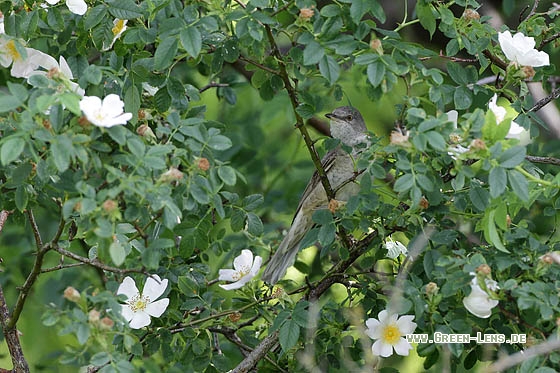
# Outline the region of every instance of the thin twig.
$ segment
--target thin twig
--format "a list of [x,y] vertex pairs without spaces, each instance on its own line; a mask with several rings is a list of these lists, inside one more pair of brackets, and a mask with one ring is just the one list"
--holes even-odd
[[542,49],[543,46],[559,38],[560,38],[560,32],[557,33],[545,39],[540,43],[539,48],[540,49]]
[[64,249],[57,246],[53,246],[53,249],[57,252],[70,258],[80,262],[100,269],[106,271],[119,274],[140,273],[149,276],[151,275],[143,268],[135,269],[123,269],[110,266],[105,264],[101,262],[96,258],[92,259],[86,258],[72,252]]
[[522,16],[525,11],[529,6],[528,6],[520,13],[519,20],[520,23],[525,21],[534,15],[535,15],[536,11],[536,10],[538,7],[540,0],[535,0],[532,8],[528,15],[522,20]]
[[64,269],[77,267],[85,265],[85,263],[80,263],[75,263],[63,265],[64,264],[60,264],[56,266],[44,269],[42,269],[40,273],[44,273],[53,272],[58,270],[62,270]]
[[560,88],[555,88],[550,95],[540,100],[536,103],[533,106],[528,112],[535,112],[541,109],[549,103],[554,100],[560,97]]
[[199,93],[202,93],[207,90],[211,88],[220,87],[229,87],[229,84],[225,83],[217,83],[212,81],[210,83],[199,89]]
[[29,209],[25,211],[28,216],[28,219],[31,225],[31,226],[34,236],[36,244],[37,250],[41,250],[43,246],[43,242],[32,210]]
[[275,75],[281,76],[281,72],[279,72],[273,69],[251,59],[242,55],[239,55],[239,60],[246,62],[259,68],[260,69],[268,72]]
[[502,60],[498,57],[492,54],[489,50],[482,51],[484,52],[482,53],[488,58],[496,65],[501,68],[505,71],[507,68],[508,64]]
[[483,371],[487,373],[504,371],[509,368],[520,364],[536,356],[544,355],[560,349],[560,339],[552,339],[511,355],[504,356],[489,366]]
[[527,155],[525,158],[529,161],[533,163],[551,164],[554,165],[560,166],[560,159],[552,157],[548,157],[536,156]]

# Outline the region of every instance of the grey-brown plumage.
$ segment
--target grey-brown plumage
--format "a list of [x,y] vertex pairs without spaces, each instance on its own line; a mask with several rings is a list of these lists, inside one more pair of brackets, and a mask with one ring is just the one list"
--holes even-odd
[[[327,208],[328,202],[327,196],[316,170],[303,193],[291,226],[276,252],[268,264],[261,279],[270,284],[274,284],[284,276],[287,270],[294,262],[302,240],[306,234],[313,226],[312,217],[315,210]],[[328,152],[323,158],[321,162],[331,186],[336,193],[335,198],[340,201],[347,201],[350,196],[357,194],[359,187],[354,181],[355,174],[354,157],[357,151],[353,149],[351,155],[339,146]],[[330,120],[331,135],[346,145],[354,148],[357,144],[367,143],[367,130],[362,116],[357,109],[347,106],[336,108],[332,113],[326,115]]]

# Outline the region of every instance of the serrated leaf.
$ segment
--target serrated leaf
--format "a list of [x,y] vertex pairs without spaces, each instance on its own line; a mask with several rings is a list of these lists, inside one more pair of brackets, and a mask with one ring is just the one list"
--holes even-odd
[[231,217],[230,224],[231,228],[234,232],[238,232],[244,229],[247,213],[244,211],[240,209],[235,209],[232,214]]
[[324,247],[328,246],[329,245],[335,240],[336,234],[336,228],[335,224],[330,224],[324,225],[320,227],[318,235],[318,239],[320,244]]
[[528,182],[524,175],[519,172],[515,170],[508,170],[508,180],[513,192],[522,200],[526,202],[529,200]]
[[172,64],[173,60],[177,53],[178,47],[178,42],[176,37],[170,36],[163,40],[158,46],[154,55],[154,70],[164,70]]
[[454,97],[453,95],[454,101],[455,109],[460,110],[469,109],[472,104],[472,91],[465,86],[458,86],[454,91]]
[[394,191],[399,192],[404,192],[410,189],[411,189],[414,184],[414,178],[412,174],[404,174],[397,179],[393,187]]
[[111,244],[109,248],[110,257],[115,265],[120,266],[124,261],[126,257],[126,255],[125,250],[123,246],[118,240],[114,240]]
[[70,163],[71,155],[73,150],[71,140],[67,136],[63,135],[59,135],[56,139],[51,145],[51,153],[53,157],[54,162],[57,168],[61,173],[68,169]]
[[20,185],[16,188],[15,197],[15,204],[17,209],[21,212],[23,212],[27,206],[29,197],[28,196],[27,191],[25,185]]
[[319,63],[319,69],[321,74],[324,78],[328,80],[331,85],[335,83],[338,79],[340,74],[340,68],[338,64],[334,58],[325,54]]
[[500,167],[495,167],[490,170],[489,177],[490,191],[490,195],[494,198],[498,197],[505,191],[507,182],[507,177],[505,169]]
[[523,146],[514,146],[516,147],[509,148],[498,157],[498,161],[501,167],[508,168],[513,168],[523,162],[525,158],[526,154],[526,148]]
[[236,181],[236,174],[235,170],[231,167],[226,165],[227,166],[221,166],[218,170],[218,175],[222,181],[226,184],[231,186],[235,185]]
[[221,151],[229,149],[232,145],[232,141],[227,137],[222,135],[216,135],[211,137],[208,141],[208,146],[213,149],[216,150]]
[[325,53],[324,49],[319,43],[315,41],[311,41],[311,42],[307,44],[303,52],[303,65],[313,65],[319,63],[323,57]]
[[0,93],[0,113],[9,112],[11,112],[17,108],[22,105],[22,102],[17,98],[11,95]]
[[299,338],[300,332],[300,328],[294,320],[289,319],[281,326],[279,333],[279,341],[283,351],[286,352],[296,344]]
[[251,212],[247,214],[247,231],[251,234],[256,236],[260,236],[263,232],[263,224],[260,218],[255,214]]
[[13,161],[17,159],[24,150],[25,142],[24,138],[18,137],[10,137],[3,143],[0,152],[0,159],[2,164],[6,165]]
[[474,207],[480,211],[484,211],[488,205],[489,201],[489,194],[487,190],[482,188],[475,184],[471,184],[471,188],[469,192],[469,196],[472,203]]
[[369,64],[367,68],[367,74],[368,80],[373,87],[376,87],[380,85],[383,80],[385,76],[386,69],[384,64],[380,61],[376,61],[376,62]]
[[246,196],[243,200],[243,204],[242,202],[243,207],[246,211],[250,211],[254,210],[263,204],[264,200],[263,196],[259,194],[254,194],[252,195]]
[[417,1],[416,6],[416,13],[421,24],[429,33],[431,38],[435,32],[436,26],[436,19],[433,13],[431,4],[427,4],[422,1]]
[[180,36],[181,44],[188,54],[195,58],[199,55],[202,47],[202,37],[200,32],[197,27],[192,26],[188,26],[180,32]]
[[487,225],[485,229],[485,236],[489,241],[492,244],[500,251],[507,253],[510,253],[504,246],[500,237],[497,231],[497,226],[496,228],[494,217],[495,219],[495,210],[493,210],[489,213],[487,221]]
[[107,2],[109,5],[109,12],[115,17],[119,19],[131,19],[138,18],[142,16],[141,9],[133,0],[108,0]]

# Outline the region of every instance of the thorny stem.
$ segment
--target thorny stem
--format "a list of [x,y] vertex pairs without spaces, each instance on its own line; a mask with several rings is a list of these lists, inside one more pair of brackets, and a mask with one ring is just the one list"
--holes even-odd
[[61,254],[75,260],[88,265],[110,272],[120,274],[136,273],[140,273],[145,275],[149,277],[151,276],[147,271],[142,268],[132,269],[123,269],[110,266],[105,264],[101,262],[96,258],[92,259],[86,258],[72,252],[59,247],[57,245],[53,245],[52,249]]
[[529,108],[529,112],[535,112],[541,109],[549,103],[554,100],[560,97],[560,88],[555,88],[550,95],[540,100],[536,103],[534,105],[530,110]]

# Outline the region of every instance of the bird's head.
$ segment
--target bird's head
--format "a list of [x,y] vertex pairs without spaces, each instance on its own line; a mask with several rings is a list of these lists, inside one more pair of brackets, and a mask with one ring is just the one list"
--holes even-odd
[[332,113],[326,114],[326,117],[331,120],[330,126],[331,134],[334,138],[341,140],[345,145],[353,146],[363,141],[368,132],[363,118],[358,110],[350,106],[343,106],[335,109]]

